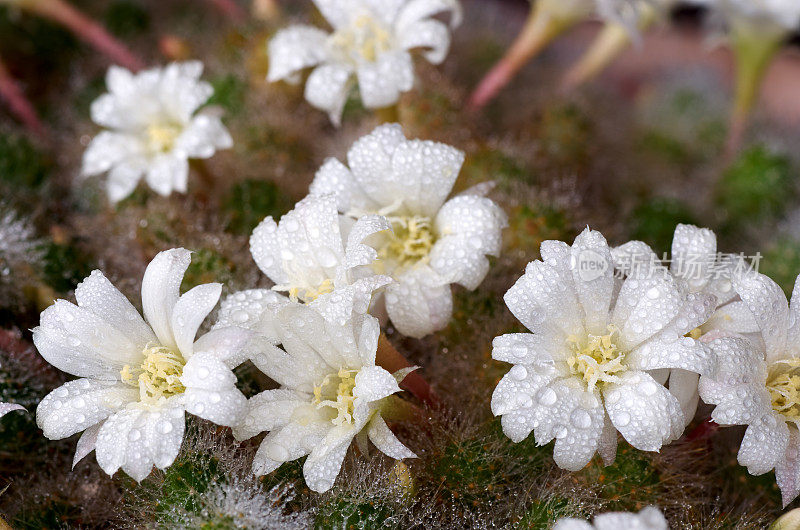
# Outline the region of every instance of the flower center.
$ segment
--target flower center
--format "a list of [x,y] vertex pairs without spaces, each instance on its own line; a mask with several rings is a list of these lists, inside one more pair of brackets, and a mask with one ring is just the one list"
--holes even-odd
[[177,124],[169,122],[158,122],[147,126],[145,133],[148,148],[154,153],[165,153],[171,151],[175,143],[181,132],[182,128]]
[[184,392],[185,388],[180,380],[185,362],[182,355],[160,345],[148,344],[143,351],[144,359],[137,371],[139,376],[134,375],[133,371],[129,365],[125,365],[120,373],[122,381],[139,388],[140,396],[140,401],[149,404],[160,404],[170,397]]
[[772,401],[772,408],[786,417],[793,420],[800,419],[800,359],[790,359],[776,362],[771,368],[770,373],[766,386],[770,394]]
[[289,287],[277,286],[273,290],[284,290],[288,291],[290,299],[295,302],[300,301],[305,303],[309,303],[315,300],[321,295],[331,293],[334,289],[334,283],[332,279],[326,278],[316,287],[307,287],[293,286]]
[[366,14],[362,14],[353,19],[349,26],[339,29],[330,38],[330,45],[344,57],[356,63],[364,61],[369,62],[375,62],[378,56],[391,48],[391,34],[382,23],[371,16]]
[[386,217],[392,225],[393,231],[387,234],[387,240],[378,250],[378,256],[383,261],[391,261],[402,267],[409,266],[427,259],[436,238],[433,230],[432,221],[429,217],[419,216],[399,216],[395,217]]
[[598,383],[618,383],[622,380],[614,374],[626,371],[627,367],[623,364],[624,352],[620,351],[614,340],[614,336],[618,331],[614,326],[608,325],[609,334],[600,336],[588,335],[584,341],[573,335],[567,338],[567,344],[573,354],[567,358],[567,363],[571,373],[581,378],[587,385],[587,391],[593,392]]
[[338,414],[331,420],[334,425],[353,424],[354,399],[353,392],[355,385],[355,376],[359,370],[348,370],[340,367],[338,373],[327,375],[319,385],[314,387],[314,397],[311,403],[318,408],[329,407],[334,410]]

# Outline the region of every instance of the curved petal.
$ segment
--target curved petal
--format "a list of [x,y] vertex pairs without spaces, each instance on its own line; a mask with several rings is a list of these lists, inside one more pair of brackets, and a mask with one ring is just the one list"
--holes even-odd
[[331,429],[332,425],[330,421],[320,416],[314,408],[309,405],[305,408],[308,414],[308,421],[298,422],[291,422],[279,429],[271,432],[264,438],[253,460],[253,472],[257,475],[263,475],[272,471],[283,463],[300,458],[308,454],[319,445]]
[[276,284],[284,284],[288,282],[288,275],[282,265],[281,245],[278,236],[278,225],[272,217],[265,217],[254,230],[249,240],[250,250],[254,260],[261,271]]
[[[556,437],[553,456],[557,465],[563,469],[578,471],[588,464],[598,449],[605,422],[605,413],[602,402],[597,392],[590,394],[584,391],[580,384],[573,380],[563,380],[563,385],[568,389],[559,400],[559,405],[556,413],[559,417],[560,425],[555,425],[553,433]],[[577,383],[572,387],[569,383]]]
[[340,471],[345,455],[357,431],[351,425],[343,425],[332,428],[325,437],[310,453],[303,466],[303,474],[306,483],[311,490],[321,494],[332,487]]
[[645,451],[658,451],[664,443],[671,441],[677,424],[682,429],[685,424],[679,401],[666,388],[659,384],[649,375],[643,372],[629,371],[620,376],[623,380],[620,384],[610,383],[603,392],[607,413],[613,424],[628,442],[638,449]]
[[193,347],[194,354],[203,354],[210,355],[224,363],[229,369],[233,369],[237,367],[248,359],[248,352],[246,347],[254,335],[250,331],[237,326],[229,326],[225,327],[218,327],[205,334],[196,341]]
[[381,53],[375,62],[365,62],[359,65],[356,71],[360,95],[364,106],[368,108],[382,108],[396,104],[401,93],[409,90],[413,87],[414,77],[413,63],[410,54],[405,51],[392,51]]
[[275,389],[261,392],[248,400],[246,413],[241,422],[233,428],[233,436],[240,441],[248,439],[262,432],[275,430],[283,427],[289,423],[296,408],[309,403],[312,398],[309,394],[304,394],[288,389]]
[[[665,328],[676,317],[683,306],[683,300],[672,276],[655,274],[655,275],[638,278],[629,277],[622,285],[612,317],[612,323],[620,329],[619,340],[621,349],[632,349]],[[621,306],[630,308],[628,318],[623,321],[616,309]]]
[[419,21],[409,25],[400,32],[398,45],[403,49],[408,50],[416,48],[426,48],[427,50],[423,52],[424,57],[432,64],[439,64],[444,61],[450,47],[450,36],[449,29],[440,21],[431,19]]
[[492,344],[492,359],[513,364],[534,365],[545,364],[552,361],[551,352],[559,347],[551,338],[542,334],[518,333],[512,333],[494,337]]
[[712,269],[716,261],[717,245],[715,233],[708,229],[685,224],[678,224],[675,230],[672,245],[672,260],[670,264],[670,268],[673,274],[685,280],[692,291],[697,292],[706,287],[711,279]]
[[200,112],[195,116],[176,140],[176,151],[189,158],[198,158],[203,159],[211,157],[218,149],[227,149],[233,147],[233,139],[219,117],[207,112]]
[[153,159],[150,163],[145,175],[145,179],[149,186],[157,193],[163,196],[168,196],[173,190],[178,192],[185,193],[187,189],[188,176],[189,168],[188,161],[182,153],[173,152],[168,154],[160,155]]
[[142,285],[142,292],[143,312],[146,320],[152,328],[162,345],[171,349],[177,348],[171,325],[173,310],[179,298],[179,292],[183,277],[191,261],[191,252],[181,247],[160,252],[149,264],[144,275]]
[[247,400],[240,390],[236,386],[237,379],[229,367],[213,354],[208,352],[203,352],[195,355],[189,360],[183,370],[181,381],[186,388],[184,398],[187,411],[202,418],[223,426],[235,426],[240,422],[246,412]]
[[218,329],[234,326],[257,332],[274,342],[278,341],[278,333],[275,328],[275,309],[281,305],[290,303],[289,299],[274,291],[267,289],[250,289],[252,290],[241,291],[230,295],[222,302],[218,315],[218,319],[213,328]]
[[800,435],[797,428],[789,428],[790,436],[785,458],[776,465],[775,470],[776,481],[781,491],[783,504],[784,508],[800,494]]
[[374,234],[391,229],[391,225],[385,217],[377,215],[365,215],[358,218],[353,225],[347,235],[347,241],[345,249],[345,265],[348,270],[359,266],[371,265],[378,257],[377,251],[372,247],[363,243],[366,238]]
[[[180,451],[185,429],[185,421],[184,412],[181,407],[169,407],[156,412],[152,412],[147,415],[143,431],[143,446],[147,449],[150,458],[156,467],[163,470],[172,464]],[[146,464],[135,467],[144,468]],[[122,467],[127,471],[126,467]]]
[[429,267],[425,266],[418,266],[397,278],[395,283],[388,285],[385,292],[386,310],[394,326],[404,335],[416,338],[420,338],[445,327],[449,322],[452,315],[452,295],[450,286]]
[[326,43],[328,36],[325,32],[315,27],[302,25],[295,25],[278,31],[268,45],[269,59],[269,70],[267,78],[269,82],[290,78],[305,68],[314,66],[325,60],[327,55]]
[[81,173],[86,176],[93,176],[108,171],[112,167],[123,162],[131,156],[140,156],[142,149],[139,141],[135,136],[109,131],[102,131],[90,143],[83,155]]
[[340,125],[343,110],[352,85],[352,71],[349,66],[331,63],[318,66],[311,73],[306,82],[304,95],[306,100],[313,106],[328,113],[331,122],[336,126]]
[[362,190],[350,170],[341,162],[335,158],[328,158],[316,173],[309,189],[309,193],[317,195],[332,193],[336,196],[338,211],[347,212],[353,209],[365,211],[376,211],[380,207],[370,199]]
[[27,410],[23,406],[13,403],[0,403],[0,418],[12,411],[23,410]]
[[130,301],[98,270],[95,270],[75,288],[75,295],[78,306],[90,311],[124,334],[133,344],[137,349],[143,350],[148,343],[154,341],[156,338],[152,331]]
[[754,422],[747,428],[738,453],[738,463],[748,468],[748,472],[753,475],[761,475],[771,470],[784,461],[789,441],[789,428],[781,416],[770,411],[770,412]]
[[411,25],[417,22],[432,16],[446,11],[450,12],[450,23],[451,27],[456,27],[461,23],[462,17],[462,9],[458,0],[410,0],[405,5],[402,10],[398,15],[396,22],[396,27],[401,31],[405,30]]
[[143,175],[147,170],[147,161],[141,157],[132,157],[113,166],[110,171],[107,177],[106,184],[107,194],[111,203],[114,204],[129,196],[137,186]]
[[399,460],[406,458],[416,458],[416,455],[403,444],[396,437],[379,414],[375,414],[368,424],[367,431],[370,441],[383,453],[392,458]]
[[766,357],[768,362],[780,358],[785,354],[789,315],[789,309],[785,294],[775,282],[763,274],[751,272],[734,276],[733,283],[735,289],[752,314],[761,331],[766,347]]
[[354,142],[347,154],[348,165],[357,184],[364,194],[381,207],[394,204],[399,197],[393,188],[395,179],[400,178],[393,175],[392,158],[396,149],[406,141],[402,128],[398,123],[380,125],[367,135],[360,138]]
[[365,366],[355,375],[355,386],[353,392],[353,397],[369,402],[374,402],[401,391],[401,390],[394,376],[383,368],[376,366]]
[[540,396],[540,391],[557,377],[557,373],[552,366],[527,366],[518,365],[513,367],[499,382],[492,395],[491,402],[491,408],[493,415],[503,415],[502,423],[504,432],[510,439],[516,443],[527,437],[535,424],[536,401]]
[[77,464],[90,453],[95,450],[98,433],[104,422],[102,421],[86,429],[78,440],[75,453],[73,459],[72,468],[74,469]]
[[591,334],[602,335],[607,333],[608,316],[612,298],[614,286],[613,264],[611,251],[605,238],[600,232],[586,228],[582,233],[577,236],[570,250],[570,265],[577,298],[583,310],[586,331]]
[[663,338],[647,341],[626,355],[626,361],[631,368],[646,371],[667,368],[677,368],[700,374],[713,376],[717,366],[716,359],[713,352],[709,346],[689,337],[680,337],[672,339]]
[[461,195],[453,198],[444,203],[435,218],[435,231],[441,238],[453,235],[469,236],[469,247],[484,254],[499,256],[502,245],[502,229],[508,226],[506,214],[495,202],[487,198],[473,195]]
[[198,285],[180,296],[174,306],[171,318],[171,327],[177,348],[187,360],[192,356],[194,343],[197,331],[202,323],[218,302],[222,289],[222,285],[218,283]]

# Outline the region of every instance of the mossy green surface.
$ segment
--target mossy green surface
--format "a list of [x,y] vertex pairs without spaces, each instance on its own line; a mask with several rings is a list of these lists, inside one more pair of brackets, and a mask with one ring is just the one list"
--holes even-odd
[[142,5],[130,0],[113,0],[109,5],[105,12],[104,19],[106,27],[114,34],[120,37],[131,37],[142,34],[150,27],[150,17],[147,11],[140,6]]
[[20,188],[27,190],[34,190],[40,187],[45,181],[50,169],[50,165],[47,157],[22,135],[14,134],[0,134],[0,182],[10,192],[21,192]]
[[768,276],[780,285],[787,297],[791,297],[797,276],[800,274],[800,241],[788,237],[784,237],[774,242],[763,252],[762,257],[759,263],[759,272]]
[[671,250],[672,241],[676,225],[680,223],[693,224],[699,223],[687,205],[678,199],[660,197],[656,197],[651,199],[643,201],[632,213],[630,221],[632,239],[643,241],[649,245],[660,255]]
[[262,180],[247,180],[234,184],[223,199],[223,210],[228,218],[227,227],[231,232],[242,235],[249,235],[258,224],[266,217],[272,217],[277,220],[294,206],[291,200],[274,182]]

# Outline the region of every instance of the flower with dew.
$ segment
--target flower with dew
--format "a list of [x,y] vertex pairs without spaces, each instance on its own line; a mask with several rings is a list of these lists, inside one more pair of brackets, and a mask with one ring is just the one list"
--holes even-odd
[[251,359],[256,366],[281,386],[277,389],[264,391],[249,399],[247,415],[234,430],[234,436],[241,441],[269,430],[254,458],[253,470],[256,475],[268,474],[284,463],[309,455],[302,468],[306,483],[313,491],[324,492],[333,486],[351,442],[355,438],[362,452],[368,449],[368,439],[382,452],[395,459],[414,458],[415,454],[403,445],[388,428],[383,416],[402,408],[394,394],[400,391],[399,384],[413,368],[403,369],[393,374],[374,364],[380,331],[378,320],[367,314],[356,314],[343,325],[326,319],[314,306],[290,302],[269,307],[272,334],[252,349]]
[[452,314],[451,282],[474,290],[483,280],[489,269],[487,255],[498,256],[501,248],[501,231],[508,224],[504,211],[474,188],[447,200],[464,159],[464,154],[455,148],[431,141],[407,140],[398,124],[385,124],[356,141],[347,154],[349,168],[334,158],[328,159],[318,171],[311,185],[312,194],[335,193],[339,212],[356,219],[375,214],[385,216],[391,224],[393,231],[374,234],[366,241],[378,250],[378,260],[372,265],[376,272],[389,275],[395,280],[376,301],[375,311],[386,311],[394,326],[404,335],[421,337],[447,326]]
[[[743,257],[738,255],[718,253],[716,236],[713,231],[686,224],[677,224],[672,243],[669,269],[664,268],[655,252],[642,241],[632,241],[613,249],[612,254],[617,270],[624,274],[630,274],[633,268],[646,268],[654,267],[661,273],[669,273],[682,284],[683,288],[694,295],[712,296],[715,304],[714,313],[703,323],[688,333],[691,338],[708,340],[726,334],[746,335],[753,340],[757,340],[758,326],[746,305],[738,296],[732,284],[732,276],[746,269],[747,265]],[[697,373],[679,369],[655,371],[652,375],[661,383],[667,384],[671,392],[679,398],[687,424],[694,418],[699,400]]]
[[24,407],[18,404],[0,402],[0,418],[1,418],[8,413],[13,411],[22,410],[26,410]]
[[93,139],[83,155],[82,173],[88,177],[108,172],[106,187],[109,199],[115,203],[131,194],[142,176],[150,187],[160,195],[167,196],[173,191],[186,192],[189,168],[188,158],[202,159],[211,157],[217,149],[232,148],[232,138],[213,108],[198,109],[207,102],[213,93],[212,85],[198,80],[204,67],[200,61],[190,61],[142,71],[136,74],[117,66],[110,67],[105,78],[108,91],[91,104],[92,121],[107,128]]
[[685,334],[707,320],[714,308],[714,297],[687,294],[670,274],[631,274],[625,280],[615,278],[611,250],[600,232],[585,229],[571,246],[561,241],[544,241],[541,246],[542,261],[529,262],[525,273],[503,297],[512,313],[533,333],[508,334],[494,338],[492,358],[514,365],[498,384],[490,401],[493,413],[500,416],[504,433],[517,443],[534,431],[536,442],[541,446],[555,439],[554,456],[557,465],[568,470],[581,470],[598,451],[607,464],[615,460],[618,430],[630,444],[640,450],[655,451],[681,435],[686,424],[678,399],[654,378],[650,371],[679,368],[703,374],[713,373],[715,359],[707,346]]
[[268,81],[286,80],[292,82],[299,82],[301,70],[313,68],[305,84],[305,98],[313,106],[328,113],[332,123],[339,125],[345,103],[356,81],[362,104],[368,108],[382,108],[394,105],[402,92],[410,91],[414,82],[414,72],[410,49],[425,48],[424,56],[430,63],[439,64],[446,58],[450,42],[449,29],[445,24],[433,18],[437,13],[450,12],[450,27],[456,27],[461,21],[461,7],[457,0],[313,0],[334,31],[330,34],[313,26],[297,25],[279,31],[269,44],[269,64]]
[[62,439],[84,430],[77,444],[75,463],[95,449],[99,466],[111,476],[120,468],[139,482],[144,479],[154,466],[163,470],[174,461],[182,444],[186,411],[220,425],[232,426],[238,423],[246,411],[246,398],[237,388],[232,368],[244,361],[243,348],[250,337],[250,332],[234,327],[212,331],[195,340],[199,327],[217,303],[221,292],[221,284],[202,284],[180,295],[179,288],[191,258],[188,249],[172,249],[158,254],[147,267],[142,284],[143,319],[131,303],[97,269],[75,289],[77,305],[60,299],[42,313],[40,325],[33,330],[33,341],[41,354],[52,366],[80,378],[66,383],[46,396],[37,407],[37,422],[48,439]]
[[[364,313],[368,311],[373,292],[391,282],[391,277],[374,274],[369,267],[377,257],[376,250],[361,242],[374,233],[391,229],[387,220],[377,215],[364,216],[353,223],[350,219],[340,218],[333,194],[317,196],[310,195],[302,200],[277,223],[270,217],[265,218],[254,231],[250,239],[251,254],[259,267],[276,285],[271,289],[253,289],[234,293],[223,302],[216,327],[234,325],[258,331],[261,325],[261,316],[269,304],[297,301],[317,306],[328,320],[336,320],[342,324],[352,316],[353,312]],[[340,222],[346,226],[347,237],[344,242]],[[286,292],[288,298],[277,293]]]
[[782,493],[785,506],[800,494],[800,363],[800,280],[796,282],[790,305],[780,287],[765,275],[753,271],[734,276],[734,288],[750,310],[759,327],[763,344],[759,344],[742,337],[722,337],[710,343],[718,358],[718,374],[701,375],[699,387],[700,396],[707,403],[716,405],[711,417],[714,421],[723,425],[748,425],[737,456],[739,462],[753,475],[763,474],[775,468],[776,481]]
[[572,518],[560,518],[551,530],[668,530],[669,526],[665,517],[657,507],[648,506],[637,513],[613,512],[601,514],[594,517],[592,524],[580,519]]

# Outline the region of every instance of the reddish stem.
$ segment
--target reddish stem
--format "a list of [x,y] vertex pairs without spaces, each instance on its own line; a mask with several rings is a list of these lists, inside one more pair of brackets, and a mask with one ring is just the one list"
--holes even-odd
[[71,30],[75,35],[106,55],[116,63],[134,71],[144,68],[144,63],[123,44],[107,32],[105,28],[81,12],[64,0],[28,0],[21,3],[21,7],[59,23]]
[[36,134],[42,137],[46,135],[46,131],[43,125],[39,119],[35,110],[24,94],[22,90],[5,66],[1,59],[0,62],[0,98],[5,100],[12,114],[18,118],[26,127]]
[[[413,366],[390,342],[381,332],[376,358],[376,364],[388,371],[393,373],[404,368]],[[440,403],[434,391],[418,371],[412,371],[399,385],[410,392],[423,402],[431,406],[436,406]]]

